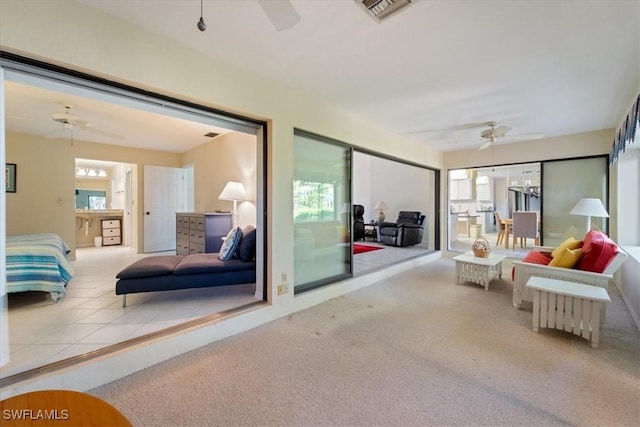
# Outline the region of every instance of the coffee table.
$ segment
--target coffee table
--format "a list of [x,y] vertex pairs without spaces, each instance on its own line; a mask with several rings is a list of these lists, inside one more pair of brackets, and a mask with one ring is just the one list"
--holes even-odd
[[482,286],[488,291],[490,281],[497,277],[502,278],[502,261],[507,257],[503,255],[491,254],[486,258],[475,257],[472,251],[470,251],[452,258],[455,260],[456,276],[456,285],[466,281],[478,284]]
[[599,344],[599,330],[602,319],[601,314],[603,305],[611,301],[606,289],[600,287],[550,278],[531,276],[527,282],[526,287],[533,289],[533,307],[532,328],[534,332],[538,332],[539,328],[553,328],[566,331],[590,340],[593,348],[597,348]]

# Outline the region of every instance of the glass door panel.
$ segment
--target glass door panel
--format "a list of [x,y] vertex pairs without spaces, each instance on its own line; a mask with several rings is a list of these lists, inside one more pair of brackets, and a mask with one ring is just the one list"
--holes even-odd
[[351,276],[351,192],[350,188],[351,166],[351,148],[315,136],[297,131],[294,137],[294,162],[293,203],[294,229],[294,293],[311,289]]
[[607,209],[608,205],[608,178],[607,159],[605,155],[601,157],[544,162],[542,166],[542,202],[543,206],[542,227],[542,237],[544,246],[556,246],[564,241],[567,237],[574,236],[577,240],[581,240],[587,232],[588,227],[608,233],[608,218],[596,217],[590,217],[590,224],[586,224],[589,220],[587,216],[573,215],[569,213],[582,198],[595,198],[600,200]]

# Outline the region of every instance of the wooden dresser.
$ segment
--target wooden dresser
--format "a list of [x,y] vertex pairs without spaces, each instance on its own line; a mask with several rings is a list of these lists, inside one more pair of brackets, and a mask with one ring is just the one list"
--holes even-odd
[[176,213],[176,251],[177,255],[184,255],[196,253],[213,253],[218,252],[223,242],[223,236],[224,238],[232,227],[232,217],[231,213]]

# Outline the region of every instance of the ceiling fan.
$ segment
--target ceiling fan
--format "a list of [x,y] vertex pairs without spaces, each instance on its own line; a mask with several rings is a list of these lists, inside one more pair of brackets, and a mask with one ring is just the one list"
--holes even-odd
[[512,129],[505,125],[497,126],[497,124],[494,120],[485,124],[490,128],[483,130],[480,134],[481,138],[487,140],[477,150],[483,150],[489,147],[494,144],[497,139],[502,138]]
[[58,138],[64,136],[66,130],[74,131],[76,129],[93,133],[115,139],[123,139],[123,136],[118,134],[94,128],[91,123],[75,115],[71,114],[71,105],[64,105],[65,111],[52,114],[52,120],[59,126],[47,134],[45,138]]

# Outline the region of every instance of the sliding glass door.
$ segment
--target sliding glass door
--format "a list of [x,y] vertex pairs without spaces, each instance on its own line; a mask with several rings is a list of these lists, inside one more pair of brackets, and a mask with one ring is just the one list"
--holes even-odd
[[294,237],[294,294],[351,276],[351,192],[350,188],[351,166],[351,149],[346,146],[318,136],[296,130],[294,138],[294,170],[293,193]]
[[582,214],[569,214],[582,198],[599,199],[608,210],[608,177],[607,156],[598,157],[544,162],[542,166],[543,242],[545,246],[557,246],[568,237],[572,236],[581,241],[589,228],[598,229],[608,234],[608,222],[606,217],[598,216],[587,216]]

